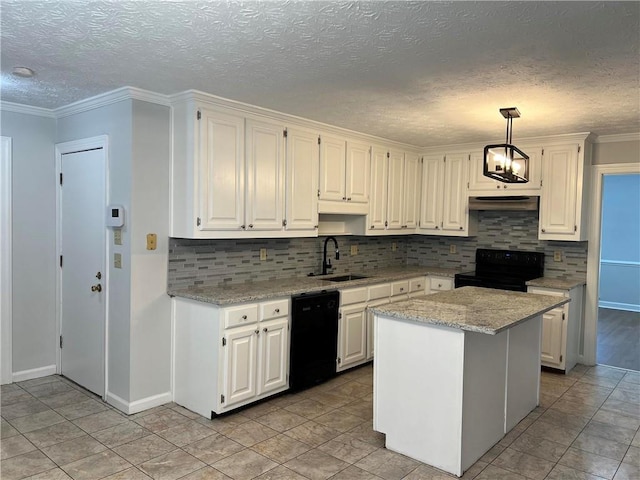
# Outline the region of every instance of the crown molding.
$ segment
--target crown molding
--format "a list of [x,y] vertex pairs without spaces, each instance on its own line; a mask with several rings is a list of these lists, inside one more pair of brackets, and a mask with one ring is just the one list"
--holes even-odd
[[116,103],[125,100],[138,100],[170,107],[171,104],[168,96],[134,87],[127,86],[92,97],[72,103],[68,105],[54,109],[55,116],[58,118],[69,116]]
[[29,115],[38,116],[49,118],[56,118],[54,110],[38,107],[20,104],[6,101],[2,101],[0,104],[0,110],[15,113],[25,114]]
[[640,141],[640,131],[635,133],[617,134],[608,135],[604,135],[596,137],[594,143],[612,143],[623,142]]

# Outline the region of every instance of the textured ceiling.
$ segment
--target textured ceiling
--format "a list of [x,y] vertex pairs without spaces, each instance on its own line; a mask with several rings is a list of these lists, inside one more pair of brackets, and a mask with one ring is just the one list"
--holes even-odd
[[[193,89],[391,139],[424,146],[485,140],[502,136],[505,123],[497,109],[517,105],[523,116],[514,122],[514,138],[586,131],[601,135],[640,131],[640,2],[298,2],[54,1],[0,0],[1,36],[2,100],[52,109],[126,85],[167,94]],[[20,79],[9,74],[14,66],[28,66],[38,73],[33,79]]]

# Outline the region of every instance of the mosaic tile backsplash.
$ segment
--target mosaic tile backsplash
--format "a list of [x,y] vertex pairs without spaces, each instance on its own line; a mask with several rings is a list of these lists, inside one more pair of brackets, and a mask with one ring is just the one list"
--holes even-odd
[[[587,243],[542,241],[537,239],[538,212],[488,212],[479,212],[479,228],[477,237],[465,238],[415,235],[380,237],[348,236],[337,237],[341,255],[336,261],[333,243],[329,242],[328,251],[336,274],[355,273],[371,269],[405,265],[459,268],[464,271],[472,271],[475,267],[475,249],[480,248],[508,249],[545,252],[545,277],[564,278],[586,275],[587,259]],[[198,285],[216,286],[231,283],[262,281],[320,273],[325,237],[307,238],[242,240],[198,240],[171,238],[169,244],[169,260],[168,283],[172,289]],[[553,251],[562,251],[563,262],[553,262]],[[260,248],[267,248],[267,261],[259,260]],[[358,245],[358,255],[350,255],[351,245]],[[450,254],[450,245],[456,245],[456,254]]]

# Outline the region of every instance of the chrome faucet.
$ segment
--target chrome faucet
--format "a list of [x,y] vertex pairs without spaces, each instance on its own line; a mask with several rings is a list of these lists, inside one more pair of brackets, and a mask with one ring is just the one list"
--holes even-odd
[[338,260],[339,258],[339,250],[338,243],[335,237],[330,236],[325,239],[324,245],[323,256],[322,272],[322,276],[327,274],[327,270],[332,268],[331,260],[327,258],[327,244],[329,240],[333,241],[335,245],[335,259]]

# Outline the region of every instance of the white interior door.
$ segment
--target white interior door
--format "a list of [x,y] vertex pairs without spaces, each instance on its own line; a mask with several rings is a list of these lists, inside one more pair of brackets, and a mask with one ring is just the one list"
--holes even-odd
[[12,160],[11,138],[2,136],[0,140],[0,230],[2,234],[0,238],[0,348],[1,352],[0,359],[0,384],[12,383],[12,304],[11,300],[12,252],[11,244],[12,234],[11,184],[12,170],[11,166]]
[[106,300],[105,256],[106,242],[105,222],[106,158],[104,149],[100,148],[71,153],[63,153],[61,157],[62,182],[60,196],[60,203],[61,287],[61,373],[72,380],[98,395],[104,395],[104,343]]

